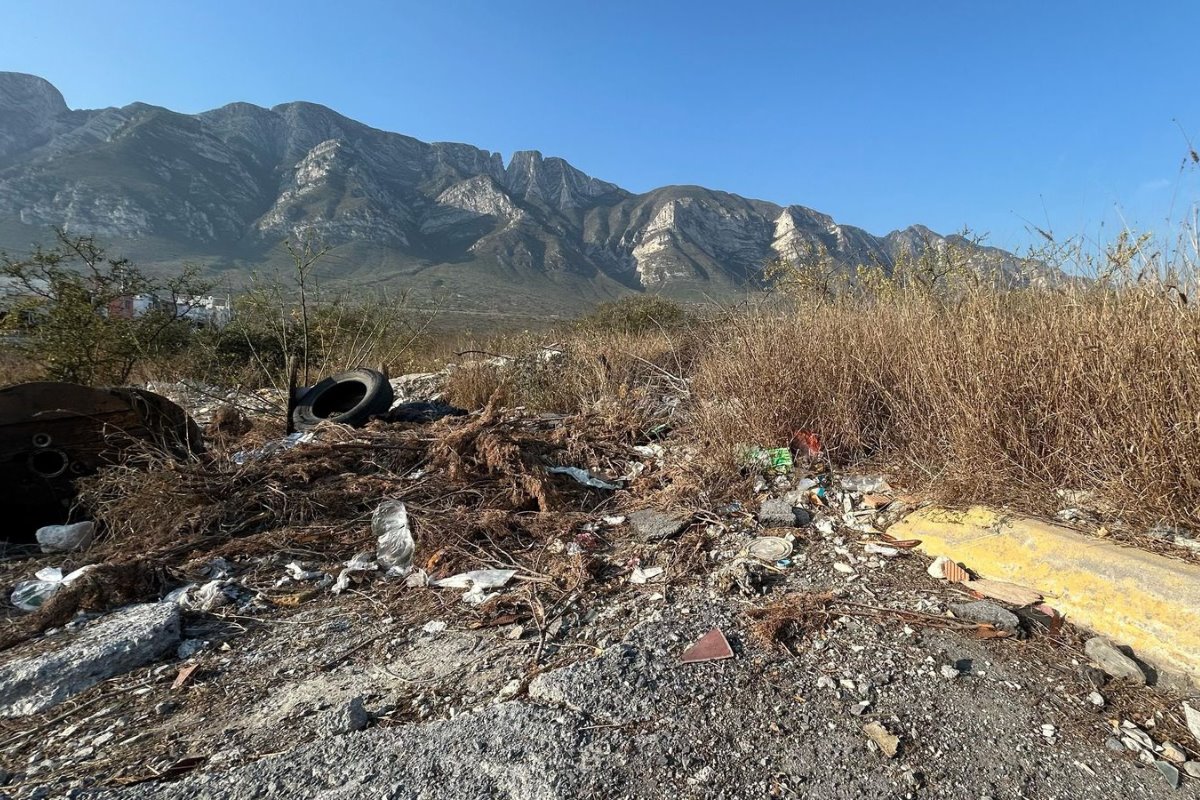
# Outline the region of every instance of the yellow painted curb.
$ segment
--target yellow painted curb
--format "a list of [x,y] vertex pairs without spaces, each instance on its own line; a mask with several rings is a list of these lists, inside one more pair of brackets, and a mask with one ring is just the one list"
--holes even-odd
[[1005,515],[981,506],[962,511],[933,508],[918,510],[892,526],[888,533],[899,539],[922,539],[921,550],[932,556],[942,555],[959,562],[983,578],[1007,581],[1041,591],[1047,602],[1075,623],[1133,649],[1137,656],[1158,667],[1184,673],[1200,684],[1200,566],[1090,537],[1051,523]]

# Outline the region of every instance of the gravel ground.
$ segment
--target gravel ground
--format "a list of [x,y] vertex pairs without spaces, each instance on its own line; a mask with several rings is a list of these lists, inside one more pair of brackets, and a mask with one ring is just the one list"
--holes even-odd
[[[1132,751],[1110,749],[1111,720],[1135,722],[1155,740],[1198,748],[1179,722],[1179,702],[1190,688],[1104,685],[1086,665],[1078,632],[988,640],[938,626],[949,606],[966,600],[962,589],[927,576],[925,558],[907,552],[893,559],[864,553],[857,532],[795,529],[797,551],[781,574],[755,577],[751,592],[722,577],[749,534],[728,530],[713,549],[708,574],[672,575],[670,562],[662,583],[628,584],[604,597],[582,598],[543,630],[505,620],[473,630],[456,592],[444,591],[438,614],[413,622],[399,614],[410,595],[377,582],[340,598],[324,594],[296,608],[185,615],[184,638],[209,643],[184,661],[174,656],[102,683],[44,715],[3,722],[0,739],[0,793],[23,797],[216,798],[301,797],[339,798],[798,797],[829,798],[1079,798],[1196,796],[1200,781],[1186,778],[1178,791]],[[816,594],[832,600],[832,611],[780,645],[763,638],[756,612],[765,606],[788,607]],[[736,654],[729,660],[681,665],[679,655],[713,626],[725,632]],[[890,759],[863,732],[874,721],[899,738],[899,751]],[[185,686],[171,688],[182,666],[198,666]],[[903,609],[929,616],[904,620],[879,609]],[[159,777],[174,764],[183,777]]]

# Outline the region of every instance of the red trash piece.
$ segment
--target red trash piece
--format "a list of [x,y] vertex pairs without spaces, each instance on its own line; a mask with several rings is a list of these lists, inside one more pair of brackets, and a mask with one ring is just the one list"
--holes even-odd
[[792,449],[804,454],[811,458],[815,458],[821,455],[822,448],[821,443],[819,438],[815,432],[807,430],[797,430],[794,433],[791,443]]
[[734,654],[730,645],[720,629],[714,627],[680,656],[681,663],[697,663],[732,658]]

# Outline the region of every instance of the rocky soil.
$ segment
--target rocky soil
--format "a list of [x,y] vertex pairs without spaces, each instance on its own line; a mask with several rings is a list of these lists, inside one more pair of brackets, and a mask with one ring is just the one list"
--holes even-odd
[[[1195,796],[1200,788],[1200,715],[1188,720],[1185,702],[1200,708],[1196,687],[1098,643],[1044,606],[1016,607],[980,597],[885,530],[916,503],[872,479],[851,485],[826,475],[760,479],[755,500],[696,511],[624,507],[607,488],[581,487],[571,475],[554,475],[577,499],[603,498],[588,511],[507,513],[469,540],[454,538],[432,520],[434,500],[415,505],[418,568],[386,574],[313,538],[274,532],[222,540],[220,552],[178,565],[158,596],[119,609],[83,608],[67,622],[0,653],[0,797],[9,798],[568,798],[572,797],[1085,798]],[[465,431],[513,464],[572,422],[473,417],[441,428],[398,429],[408,439],[369,439],[375,443],[459,442],[457,470],[469,475]],[[376,463],[361,473],[304,471],[304,481],[344,481],[307,496],[293,483],[293,502],[330,502],[330,487],[376,487],[363,481],[434,481],[438,461]],[[339,440],[262,453],[229,474],[244,482],[252,467],[269,476],[273,458],[293,470],[363,444]],[[489,591],[435,586],[446,558],[474,568],[514,568],[515,575]],[[665,468],[663,447],[632,448],[637,470],[610,444],[610,465],[650,487]],[[63,556],[40,556],[11,547],[0,565],[0,582],[10,585]],[[730,643],[728,658],[689,663],[684,654],[714,628]],[[468,492],[444,490],[442,523],[471,524],[466,507],[444,505]],[[367,518],[339,528],[348,545],[372,540]],[[476,476],[474,492],[500,499],[507,489]],[[0,623],[14,627],[24,617],[9,607]],[[528,490],[547,498],[549,482]]]

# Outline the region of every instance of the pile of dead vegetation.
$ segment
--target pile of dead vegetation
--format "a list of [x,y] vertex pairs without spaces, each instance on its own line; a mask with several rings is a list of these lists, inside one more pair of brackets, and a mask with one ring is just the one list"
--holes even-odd
[[[478,569],[516,570],[531,591],[528,604],[539,608],[585,591],[603,591],[623,543],[610,541],[601,520],[613,504],[635,496],[644,503],[671,482],[638,452],[640,425],[617,425],[601,414],[537,415],[490,405],[473,415],[425,424],[393,424],[377,421],[359,429],[329,423],[303,435],[265,443],[251,436],[225,441],[208,453],[184,462],[147,455],[107,469],[81,483],[79,502],[101,531],[81,565],[91,565],[83,576],[56,592],[43,607],[0,630],[0,650],[71,620],[79,611],[102,611],[161,596],[174,587],[196,581],[214,559],[259,560],[277,570],[279,559],[295,558],[337,572],[342,562],[358,555],[363,563],[377,544],[370,517],[384,501],[400,501],[406,506],[417,547],[413,567],[429,580]],[[296,593],[282,589],[267,601],[294,605]],[[404,582],[392,580],[381,593],[404,591]],[[375,580],[374,573],[353,578]]]

